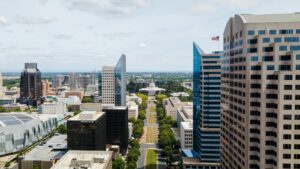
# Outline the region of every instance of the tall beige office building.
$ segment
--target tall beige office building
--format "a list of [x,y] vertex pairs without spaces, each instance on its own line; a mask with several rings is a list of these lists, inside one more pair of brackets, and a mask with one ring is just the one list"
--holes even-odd
[[103,66],[102,71],[102,103],[105,104],[115,104],[115,67],[113,66]]
[[300,35],[300,13],[292,14],[276,14],[256,15],[246,14],[236,15],[229,20],[224,31],[224,54],[221,91],[221,148],[222,168],[227,169],[300,169],[300,45],[299,41]]

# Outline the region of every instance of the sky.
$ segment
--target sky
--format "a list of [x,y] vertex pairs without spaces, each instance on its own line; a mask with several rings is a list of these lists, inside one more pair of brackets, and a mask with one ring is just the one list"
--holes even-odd
[[300,12],[300,0],[186,0],[0,0],[0,71],[5,72],[17,72],[22,71],[25,62],[37,62],[39,68],[42,72],[73,71],[100,71],[103,65],[115,65],[123,52],[127,57],[127,71],[192,71],[192,43],[195,42],[206,52],[222,49],[222,42],[211,41],[211,36],[218,36],[222,39],[223,30],[228,19],[236,14],[245,13],[259,14],[270,13],[287,13]]

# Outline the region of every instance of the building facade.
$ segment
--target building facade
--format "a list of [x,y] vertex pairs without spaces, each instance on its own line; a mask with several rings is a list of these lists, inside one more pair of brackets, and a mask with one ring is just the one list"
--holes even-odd
[[224,33],[224,57],[222,69],[222,96],[221,100],[222,108],[221,115],[222,127],[221,149],[222,147],[222,168],[227,169],[275,169],[300,168],[300,120],[299,112],[300,106],[299,102],[300,96],[300,45],[299,41],[300,35],[300,13],[293,14],[274,14],[258,15],[246,14],[236,15],[228,20]]
[[127,93],[126,86],[127,82],[126,77],[126,56],[123,54],[122,54],[117,64],[116,63],[115,72],[115,105],[118,106],[126,106],[126,91]]
[[191,119],[190,121],[182,122],[180,124],[180,141],[181,149],[192,149],[193,147],[193,123]]
[[102,100],[103,105],[104,104],[113,104],[117,106],[126,106],[126,91],[127,93],[126,87],[127,83],[126,76],[126,55],[122,54],[116,66],[106,66],[102,67],[102,75],[101,73],[100,77],[102,80],[98,82],[99,86],[99,94]]
[[42,96],[42,86],[41,73],[37,67],[37,63],[25,63],[25,68],[23,72],[21,73],[20,88],[20,99],[22,103],[32,104],[35,105],[39,104],[40,99]]
[[126,155],[127,150],[128,146],[128,139],[129,135],[128,131],[128,107],[108,105],[102,105],[102,110],[107,113],[106,114],[107,126],[106,136],[106,140],[107,144],[116,145],[120,146],[120,152],[122,155]]
[[106,113],[93,111],[84,111],[73,117],[67,120],[67,133],[68,149],[73,150],[105,150],[106,148]]
[[102,92],[102,103],[105,104],[115,104],[115,67],[111,66],[104,66],[102,69],[102,80],[101,84]]
[[219,168],[221,160],[220,153],[220,99],[221,65],[220,59],[223,53],[219,52],[215,52],[211,54],[205,54],[195,42],[193,45],[194,64],[193,81],[193,138],[193,149],[197,154],[201,162],[200,166],[204,168]]

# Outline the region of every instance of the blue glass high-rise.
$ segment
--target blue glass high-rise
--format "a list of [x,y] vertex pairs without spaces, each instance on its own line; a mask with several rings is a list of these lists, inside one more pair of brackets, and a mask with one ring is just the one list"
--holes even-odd
[[195,43],[193,43],[193,149],[196,155],[200,161],[200,166],[204,168],[209,166],[218,169],[220,166],[220,99],[221,70],[221,62],[222,52],[214,52],[210,54],[205,54],[203,50]]
[[117,64],[116,63],[115,72],[115,105],[118,106],[126,106],[126,56],[123,54],[122,54]]

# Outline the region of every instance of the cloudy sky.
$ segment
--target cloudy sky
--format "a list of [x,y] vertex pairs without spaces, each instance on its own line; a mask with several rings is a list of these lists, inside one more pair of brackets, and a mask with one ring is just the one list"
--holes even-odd
[[37,62],[41,71],[99,71],[103,65],[115,65],[119,57],[123,53],[127,55],[127,71],[192,71],[192,41],[196,42],[207,52],[218,50],[218,42],[211,42],[211,36],[217,35],[221,36],[227,19],[237,13],[288,13],[300,11],[300,0],[294,0],[246,0],[0,0],[0,69],[5,72],[10,71],[22,71],[24,62]]

